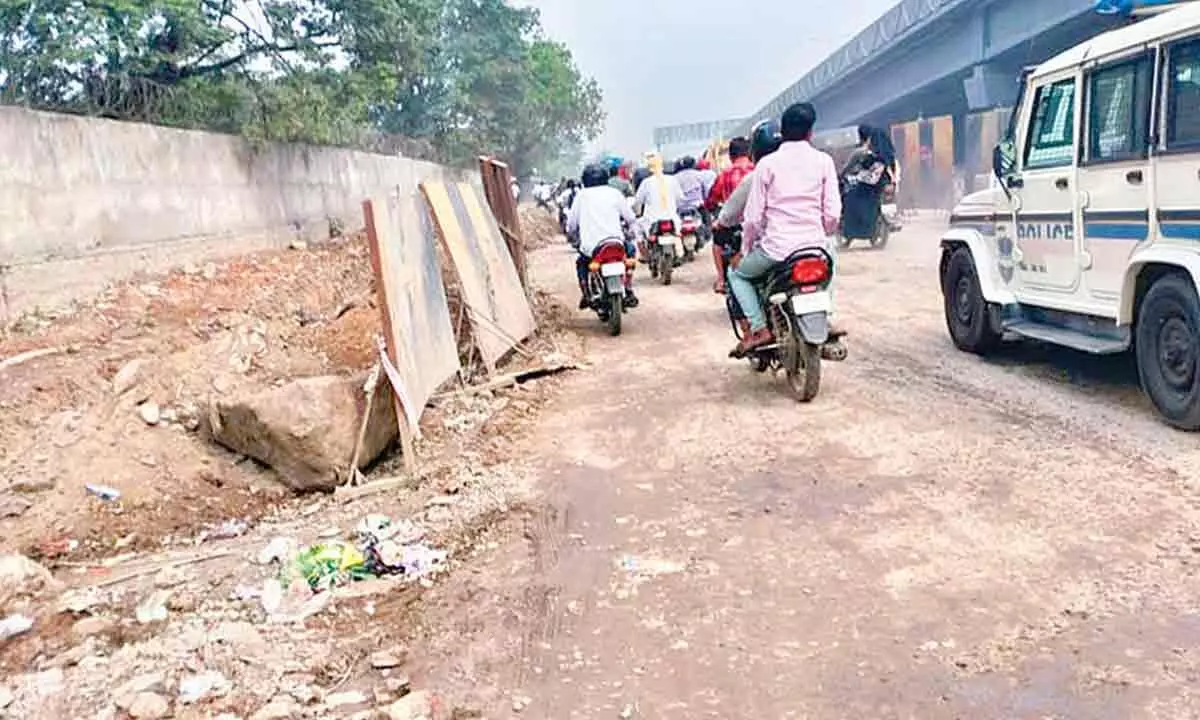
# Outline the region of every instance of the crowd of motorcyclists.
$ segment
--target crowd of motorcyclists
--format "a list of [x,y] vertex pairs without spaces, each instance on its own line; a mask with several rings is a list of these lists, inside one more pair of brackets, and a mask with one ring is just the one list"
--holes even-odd
[[[900,180],[895,151],[886,131],[864,125],[858,128],[859,144],[842,168],[835,167],[832,157],[811,145],[816,109],[809,103],[796,103],[779,118],[758,122],[748,137],[733,138],[728,144],[728,159],[721,158],[719,172],[712,167],[717,158],[684,156],[669,164],[656,152],[648,152],[638,165],[615,157],[585,167],[579,181],[564,179],[555,187],[545,186],[534,192],[543,207],[556,206],[562,229],[578,252],[576,267],[581,293],[580,309],[588,307],[587,271],[591,254],[602,242],[623,241],[628,255],[645,261],[647,236],[659,221],[670,220],[678,227],[681,217],[696,214],[703,224],[696,250],[711,238],[715,293],[732,294],[743,311],[741,339],[733,354],[744,353],[773,340],[753,284],[796,251],[815,246],[833,252],[835,234],[847,239],[870,237],[881,218],[885,192]],[[636,307],[638,300],[629,283],[624,307]],[[831,327],[831,335],[843,334]]]

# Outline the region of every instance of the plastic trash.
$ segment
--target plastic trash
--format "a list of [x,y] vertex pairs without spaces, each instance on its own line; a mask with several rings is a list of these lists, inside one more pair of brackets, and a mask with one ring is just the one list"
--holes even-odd
[[23,615],[15,614],[6,617],[0,621],[0,640],[6,640],[26,633],[33,628],[34,623],[32,619]]
[[326,590],[349,581],[368,578],[372,575],[366,568],[366,559],[361,551],[349,543],[339,542],[332,542],[313,545],[300,553],[290,566],[290,577],[302,577],[314,591]]
[[102,485],[86,484],[85,489],[88,493],[102,500],[110,502],[119,500],[121,496],[121,492],[114,488]]

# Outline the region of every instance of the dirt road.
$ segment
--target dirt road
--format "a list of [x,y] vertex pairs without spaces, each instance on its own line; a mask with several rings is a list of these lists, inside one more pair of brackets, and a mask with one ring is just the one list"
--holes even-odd
[[[705,262],[684,268],[670,289],[641,280],[642,306],[628,317],[624,336],[609,339],[593,316],[578,315],[577,330],[588,336],[593,368],[568,381],[525,445],[549,499],[483,539],[480,552],[455,578],[433,591],[422,678],[453,706],[479,709],[484,716],[546,718],[1200,718],[1200,665],[1198,439],[1161,426],[1138,392],[1130,363],[1022,347],[987,362],[954,351],[944,331],[936,273],[938,223],[929,218],[906,229],[885,252],[844,252],[837,307],[852,333],[850,361],[828,365],[821,396],[808,407],[791,401],[778,383],[724,357],[732,341]],[[538,255],[535,275],[573,301],[568,251],[556,246]]]

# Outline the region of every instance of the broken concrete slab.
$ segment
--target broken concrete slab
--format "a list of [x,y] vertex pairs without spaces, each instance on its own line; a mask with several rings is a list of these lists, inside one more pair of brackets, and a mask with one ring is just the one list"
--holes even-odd
[[[220,444],[267,464],[277,471],[282,482],[296,491],[330,491],[346,480],[367,402],[362,389],[366,374],[356,377],[326,376],[301,379],[276,388],[234,394],[215,401],[210,413],[211,436]],[[371,463],[393,443],[399,432],[391,387],[385,382],[379,382],[357,462],[360,469]]]

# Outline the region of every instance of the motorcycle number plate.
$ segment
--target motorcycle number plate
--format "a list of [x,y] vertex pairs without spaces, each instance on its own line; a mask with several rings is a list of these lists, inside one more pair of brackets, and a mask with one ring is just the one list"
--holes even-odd
[[626,272],[624,263],[606,263],[601,266],[601,274],[605,277],[610,277],[623,276]]
[[663,235],[658,238],[658,244],[665,246],[669,246],[677,248],[681,247],[681,240],[677,236],[671,235]]
[[794,295],[791,300],[793,312],[797,315],[804,315],[812,313],[824,312],[827,313],[831,311],[831,299],[829,293],[825,291],[820,291],[811,293]]

